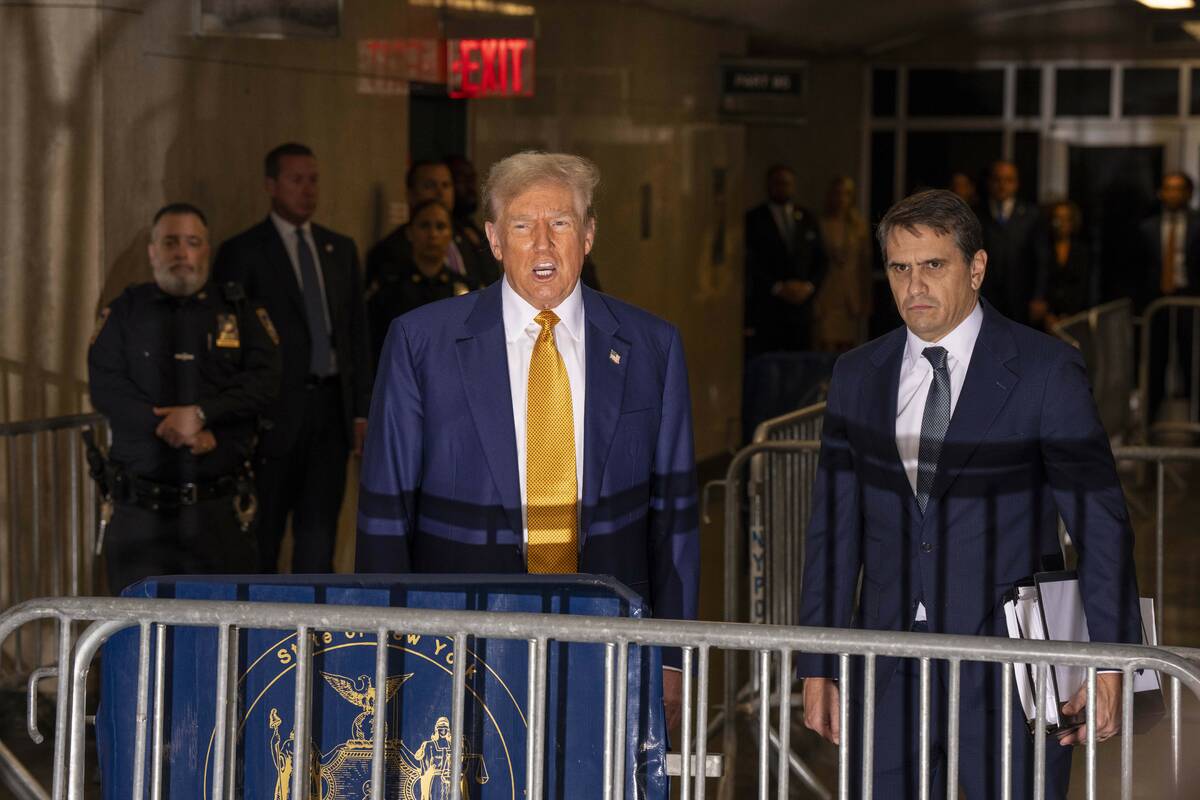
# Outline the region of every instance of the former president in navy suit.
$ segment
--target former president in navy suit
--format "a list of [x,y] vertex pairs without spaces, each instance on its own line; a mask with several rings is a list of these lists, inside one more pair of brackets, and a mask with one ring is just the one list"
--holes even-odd
[[[829,393],[812,517],[808,528],[801,617],[804,625],[1006,636],[1001,601],[1005,592],[1060,552],[1056,519],[1061,514],[1078,552],[1078,573],[1092,641],[1141,643],[1130,522],[1108,441],[1097,415],[1081,356],[1066,344],[1003,317],[978,296],[987,264],[979,224],[965,203],[949,192],[929,190],[901,201],[884,216],[878,232],[890,285],[905,326],[843,356],[836,364]],[[877,719],[873,770],[877,797],[917,796],[919,672],[913,662],[880,657],[874,703]],[[1000,796],[1001,671],[969,662],[961,667],[960,786],[971,799]],[[839,741],[837,657],[802,656],[806,725],[833,741]],[[931,753],[934,792],[946,792],[946,669],[935,661]],[[1018,703],[1014,702],[1012,796],[1031,797],[1034,753]],[[1102,740],[1119,731],[1121,674],[1102,673],[1097,683],[1097,737]],[[1071,749],[1049,741],[1045,771],[1049,796],[1066,797]],[[848,697],[857,732],[863,702],[861,674]],[[1078,728],[1060,740],[1064,746],[1087,740]],[[1086,702],[1083,690],[1071,703],[1071,713]],[[861,741],[851,741],[852,758],[861,758]]]
[[[569,154],[520,153],[495,164],[485,187],[486,234],[505,276],[484,290],[424,306],[392,321],[383,349],[368,422],[358,513],[357,566],[359,571],[501,573],[574,571],[613,575],[644,597],[656,617],[686,619],[696,616],[699,566],[697,500],[689,391],[681,340],[675,327],[638,309],[580,285],[580,272],[595,235],[592,194],[600,175],[591,162]],[[535,567],[534,553],[544,546],[540,514],[565,510],[567,568]],[[563,400],[554,417],[537,422],[543,388],[535,386],[540,347],[559,364],[556,393]],[[553,507],[537,498],[550,460],[560,467],[555,486],[566,487]],[[663,674],[669,721],[678,715],[679,672]],[[547,425],[557,427],[555,437],[540,436]]]

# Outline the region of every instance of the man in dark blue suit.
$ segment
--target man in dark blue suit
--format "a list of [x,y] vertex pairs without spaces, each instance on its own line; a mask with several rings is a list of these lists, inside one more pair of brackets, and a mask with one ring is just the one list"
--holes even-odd
[[267,218],[223,243],[213,264],[216,279],[241,283],[251,299],[265,306],[279,332],[282,372],[279,397],[266,415],[268,422],[256,452],[256,482],[260,506],[258,524],[260,566],[263,572],[276,572],[280,548],[290,515],[294,543],[291,568],[294,573],[331,573],[349,456],[361,454],[371,387],[371,354],[356,244],[352,239],[312,222],[319,199],[319,166],[313,151],[300,143],[286,143],[273,148],[264,159],[265,187],[272,206]]
[[[393,321],[384,346],[370,412],[359,499],[357,565],[362,572],[597,573],[613,575],[647,600],[655,617],[688,619],[696,617],[699,567],[697,501],[690,402],[684,355],[678,330],[652,315],[580,285],[580,273],[596,231],[591,196],[600,175],[591,161],[562,154],[520,153],[494,165],[485,188],[486,231],[493,254],[503,264],[504,278],[484,290],[425,306]],[[669,721],[678,716],[679,672],[664,672]]]
[[[1001,606],[1003,593],[1060,553],[1056,518],[1061,514],[1078,552],[1078,572],[1092,641],[1141,642],[1129,519],[1108,441],[1091,398],[1084,362],[1075,349],[1005,318],[978,297],[988,262],[978,222],[967,205],[951,192],[929,190],[897,203],[881,221],[878,232],[893,296],[906,325],[841,357],[830,386],[813,514],[808,528],[801,618],[804,625],[998,636],[1007,634]],[[877,667],[874,777],[877,797],[910,797],[917,793],[919,672],[913,662],[880,657]],[[979,664],[962,666],[959,777],[969,798],[1000,795],[1001,672]],[[839,741],[837,657],[805,656],[800,661],[807,725],[832,741]],[[1014,703],[1013,797],[1030,797],[1034,753],[1018,703]],[[934,787],[946,781],[945,669],[936,668],[931,749]],[[1103,673],[1097,683],[1097,736],[1102,740],[1120,730],[1120,673]],[[1050,797],[1066,796],[1071,747],[1048,746],[1046,783]],[[853,691],[849,698],[856,731],[864,699]],[[1065,746],[1087,739],[1079,728],[1059,741]],[[1070,704],[1072,713],[1085,704],[1082,691]],[[860,741],[850,742],[856,758],[862,754]]]
[[[1171,172],[1164,175],[1158,194],[1161,205],[1160,213],[1143,220],[1139,226],[1140,269],[1132,282],[1132,293],[1138,313],[1143,312],[1149,303],[1159,298],[1200,295],[1200,216],[1189,208],[1193,190],[1193,180],[1184,172]],[[1152,338],[1150,347],[1148,413],[1153,420],[1160,412],[1160,403],[1168,394],[1166,385],[1170,339],[1168,314],[1160,312],[1143,331]],[[1186,397],[1191,383],[1192,316],[1185,313],[1178,316],[1175,344],[1179,383],[1169,395]]]
[[988,255],[988,277],[983,288],[983,297],[1003,315],[1020,322],[1028,321],[1030,302],[1034,299],[1037,257],[1037,246],[1045,237],[1037,207],[1018,198],[1019,176],[1016,164],[1001,160],[991,164],[987,184],[988,197],[977,210],[982,228],[983,245]]

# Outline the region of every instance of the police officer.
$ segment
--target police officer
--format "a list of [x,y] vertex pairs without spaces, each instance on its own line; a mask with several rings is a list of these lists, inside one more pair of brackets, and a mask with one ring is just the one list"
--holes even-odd
[[450,210],[439,201],[430,199],[419,202],[413,207],[410,220],[404,229],[411,251],[401,266],[393,270],[383,271],[367,289],[367,308],[377,363],[389,325],[394,318],[426,304],[466,293],[481,287],[477,281],[453,272],[448,265],[448,255],[453,233],[453,224]]
[[277,395],[281,370],[277,336],[266,311],[249,303],[239,284],[213,285],[209,280],[209,240],[206,220],[201,210],[182,202],[162,207],[154,216],[148,252],[155,282],[131,286],[100,314],[88,355],[90,391],[93,405],[108,418],[114,436],[106,476],[115,509],[106,537],[109,590],[116,591],[149,575],[254,572],[258,566],[256,540],[249,530],[254,498],[248,467],[260,415]]

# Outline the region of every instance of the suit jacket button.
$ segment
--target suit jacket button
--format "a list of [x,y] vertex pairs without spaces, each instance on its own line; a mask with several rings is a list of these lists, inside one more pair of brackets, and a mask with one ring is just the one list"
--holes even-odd
[[926,553],[930,553],[934,550],[933,545],[927,542],[923,542],[921,545],[922,552]]

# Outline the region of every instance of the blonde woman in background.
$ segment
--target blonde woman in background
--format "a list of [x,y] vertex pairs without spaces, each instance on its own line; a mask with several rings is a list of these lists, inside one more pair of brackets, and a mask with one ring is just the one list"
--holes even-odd
[[871,243],[869,229],[855,205],[856,184],[848,176],[838,176],[830,184],[820,222],[821,232],[828,257],[828,272],[815,300],[816,343],[819,350],[838,352],[850,349],[863,341],[870,308],[871,275],[870,270]]

